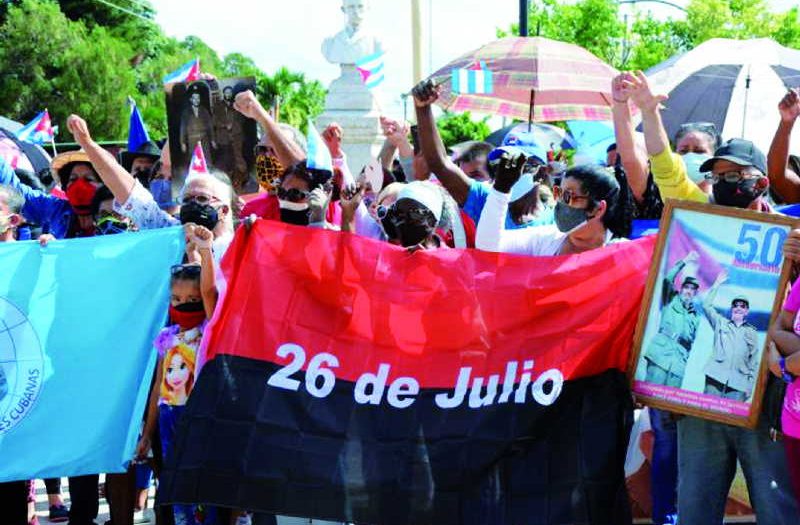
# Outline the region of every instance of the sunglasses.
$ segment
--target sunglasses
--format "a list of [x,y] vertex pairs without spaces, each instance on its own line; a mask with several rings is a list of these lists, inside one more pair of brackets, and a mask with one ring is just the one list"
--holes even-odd
[[749,305],[746,302],[738,300],[734,302],[733,301],[732,307],[736,308],[736,307],[745,309],[749,309]]
[[564,203],[570,205],[574,201],[579,201],[584,200],[588,202],[591,200],[591,197],[586,195],[579,195],[575,193],[571,190],[564,190],[559,186],[554,186],[554,192],[557,198]]
[[391,213],[397,217],[404,220],[408,220],[412,222],[423,223],[431,216],[431,212],[426,208],[418,208],[418,207],[403,209],[399,209],[395,206],[394,208],[381,205],[376,208],[376,216],[380,219],[386,218]]
[[698,131],[706,133],[716,137],[718,133],[715,124],[711,122],[691,122],[689,123],[684,123],[679,127],[678,134],[683,134],[688,133],[694,131]]
[[200,276],[201,270],[201,266],[197,264],[180,264],[171,266],[170,271],[172,278],[196,278]]
[[310,194],[309,192],[300,190],[296,188],[292,188],[287,190],[282,187],[278,187],[277,191],[277,195],[280,200],[283,200],[296,203],[304,200],[308,198]]

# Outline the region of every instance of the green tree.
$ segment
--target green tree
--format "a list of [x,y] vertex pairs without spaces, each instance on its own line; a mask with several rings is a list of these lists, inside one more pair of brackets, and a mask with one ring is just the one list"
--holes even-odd
[[135,91],[135,77],[128,64],[132,52],[126,44],[110,36],[105,28],[98,27],[88,30],[83,23],[68,20],[55,3],[47,1],[23,0],[20,4],[9,8],[5,22],[0,28],[0,91],[0,113],[22,121],[29,119],[46,106],[56,124],[60,124],[59,139],[64,140],[70,136],[64,124],[69,113],[80,113],[93,123],[99,139],[117,139],[127,125],[125,102],[127,94]]
[[[578,0],[572,4],[553,0],[534,0],[530,6],[529,25],[531,34],[577,44],[619,69],[647,69],[678,53],[684,52],[712,38],[748,38],[769,37],[786,46],[800,48],[800,23],[797,7],[781,14],[771,12],[765,0],[691,0],[687,6],[685,20],[655,20],[647,13],[636,13],[630,17],[620,16],[617,0]],[[498,37],[519,33],[517,25],[513,25],[507,30],[497,30]]]
[[461,113],[457,113],[446,112],[438,119],[436,123],[445,146],[449,147],[462,142],[473,140],[482,141],[489,135],[491,131],[487,123],[488,117],[482,119],[474,122],[469,111]]
[[278,108],[280,120],[298,128],[306,134],[308,121],[319,115],[323,111],[326,91],[319,81],[309,81],[303,73],[293,72],[285,67],[281,67],[271,76],[266,76],[259,80],[257,88],[257,93],[263,104]]

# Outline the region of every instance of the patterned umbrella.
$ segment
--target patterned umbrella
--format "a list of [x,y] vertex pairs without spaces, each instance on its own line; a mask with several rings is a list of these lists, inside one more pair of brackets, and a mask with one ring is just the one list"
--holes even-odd
[[[434,82],[443,85],[439,102],[445,109],[456,111],[472,111],[538,122],[570,120],[611,120],[611,82],[617,71],[581,47],[540,37],[509,37],[492,42],[449,63],[431,76]],[[494,89],[491,94],[453,94],[449,80],[453,69],[471,69],[482,62],[492,72]]]

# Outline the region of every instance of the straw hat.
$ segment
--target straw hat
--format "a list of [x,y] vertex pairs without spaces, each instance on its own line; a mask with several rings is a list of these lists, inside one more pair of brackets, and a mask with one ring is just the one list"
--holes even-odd
[[86,163],[91,165],[89,158],[85,151],[81,150],[75,150],[62,153],[54,157],[51,163],[51,172],[56,176],[61,185],[62,189],[64,189],[69,178],[72,167],[77,163]]

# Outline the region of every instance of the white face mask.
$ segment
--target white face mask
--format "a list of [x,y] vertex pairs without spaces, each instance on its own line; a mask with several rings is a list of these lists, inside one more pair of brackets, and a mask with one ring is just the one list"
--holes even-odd
[[705,174],[700,172],[700,166],[712,156],[709,155],[690,152],[682,156],[687,172],[688,177],[695,183],[698,184],[705,180]]
[[310,208],[308,202],[302,203],[297,203],[285,200],[279,200],[279,208],[288,210],[293,211],[304,211]]

